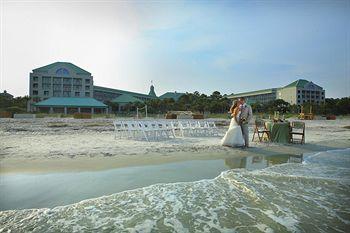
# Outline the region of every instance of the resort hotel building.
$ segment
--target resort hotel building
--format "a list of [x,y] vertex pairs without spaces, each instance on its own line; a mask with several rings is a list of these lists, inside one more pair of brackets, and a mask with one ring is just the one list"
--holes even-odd
[[277,88],[266,89],[260,90],[229,95],[228,98],[235,99],[240,97],[244,97],[248,103],[267,103],[277,99],[281,99],[293,105],[301,105],[305,103],[310,103],[319,105],[325,102],[325,90],[321,87],[308,80],[300,79],[283,87]]
[[107,113],[108,109],[107,102],[118,104],[118,110],[122,111],[124,106],[131,103],[140,102],[142,103],[148,100],[155,99],[173,98],[175,101],[185,93],[169,92],[157,97],[153,85],[151,85],[149,93],[145,94],[111,88],[109,87],[94,86],[94,81],[91,73],[69,62],[56,62],[51,64],[35,69],[30,73],[29,90],[30,101],[28,103],[28,111],[41,111],[53,113],[72,113],[76,112]]

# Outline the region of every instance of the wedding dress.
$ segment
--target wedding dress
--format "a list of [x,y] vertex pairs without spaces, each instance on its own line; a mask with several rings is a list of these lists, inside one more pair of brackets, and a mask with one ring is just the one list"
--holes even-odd
[[[241,126],[238,124],[237,123],[234,118],[232,118],[230,124],[229,128],[224,137],[221,141],[221,145],[225,146],[236,147],[244,146],[244,139],[242,133]],[[240,116],[240,112],[236,117],[237,121],[239,121]]]

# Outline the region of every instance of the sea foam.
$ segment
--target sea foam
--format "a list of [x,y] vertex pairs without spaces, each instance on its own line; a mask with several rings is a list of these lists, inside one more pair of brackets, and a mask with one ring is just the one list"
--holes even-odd
[[334,231],[345,232],[350,226],[350,171],[350,149],[346,149],[306,155],[304,164],[287,163],[260,170],[250,171],[242,169],[235,169],[224,172],[214,179],[191,182],[164,184],[157,184],[146,187],[102,197],[83,201],[75,204],[47,209],[12,210],[0,212],[0,232],[6,232],[10,230],[14,232],[79,232],[83,231],[130,232],[264,232],[282,231],[297,232],[323,232]]

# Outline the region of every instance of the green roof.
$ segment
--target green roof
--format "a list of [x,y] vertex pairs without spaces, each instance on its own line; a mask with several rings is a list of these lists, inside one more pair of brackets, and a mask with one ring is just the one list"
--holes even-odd
[[5,89],[3,93],[0,93],[0,97],[1,96],[9,98],[13,98],[13,95],[9,94]]
[[264,89],[255,91],[240,93],[235,94],[227,96],[229,97],[227,98],[234,98],[250,96],[265,94],[269,94],[272,93],[277,92],[278,88],[271,88],[269,89]]
[[58,68],[62,67],[63,65],[67,67],[68,67],[75,72],[77,73],[75,74],[91,75],[91,73],[71,63],[67,62],[56,62],[45,66],[34,69],[33,68],[33,72],[46,72],[50,69],[57,67]]
[[113,93],[122,94],[126,94],[130,95],[134,97],[139,97],[153,99],[157,98],[156,96],[152,96],[145,94],[133,92],[122,90],[117,89],[109,88],[98,86],[94,86],[94,91],[100,91]]
[[161,99],[169,99],[171,98],[175,100],[176,101],[182,96],[186,94],[184,93],[172,92],[168,92],[164,94],[159,97]]
[[129,94],[123,94],[119,96],[111,101],[111,102],[118,103],[128,103],[143,102],[142,100],[138,99],[133,96]]
[[108,107],[105,104],[93,98],[85,97],[87,98],[71,97],[52,97],[50,98],[40,102],[36,103],[35,106],[40,107]]
[[297,80],[291,83],[286,86],[285,87],[285,88],[292,87],[298,87],[302,88],[309,83],[310,83],[308,80],[300,79],[298,80]]

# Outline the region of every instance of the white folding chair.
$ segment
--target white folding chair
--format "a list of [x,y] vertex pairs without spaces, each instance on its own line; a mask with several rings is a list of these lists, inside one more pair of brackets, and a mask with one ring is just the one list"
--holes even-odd
[[175,128],[173,126],[171,122],[165,121],[164,120],[163,125],[167,133],[173,136],[173,138],[176,138],[175,132]]
[[179,121],[179,127],[183,138],[184,137],[185,137],[186,134],[189,133],[187,134],[192,135],[190,123],[187,121]]
[[179,125],[179,121],[170,121],[170,123],[173,133],[175,136],[176,138],[176,131],[178,131],[178,132],[182,133],[182,132]]
[[123,125],[122,121],[113,121],[114,128],[115,134],[114,133],[115,138],[114,136],[115,140],[117,137],[117,133],[119,136],[119,138],[122,138],[124,133],[125,133],[125,129]]
[[149,137],[151,136],[155,137],[154,133],[155,133],[154,129],[152,129],[152,127],[150,123],[146,121],[140,121],[138,124],[141,131],[146,140],[149,141]]
[[139,125],[136,123],[138,122],[132,121],[128,121],[123,124],[126,125],[129,135],[129,139],[130,138],[136,139],[138,135],[139,130],[140,132]]
[[211,136],[218,136],[218,128],[216,127],[215,122],[212,121],[208,121],[207,123],[209,130]]
[[199,129],[199,133],[200,131],[202,135],[206,136],[210,135],[210,130],[206,121],[200,120],[202,121],[197,121],[197,122]]
[[190,130],[191,136],[199,136],[201,134],[199,126],[197,121],[192,121],[194,120],[188,122]]
[[169,130],[167,128],[165,123],[161,121],[157,121],[156,124],[157,128],[157,132],[161,138],[162,137],[165,136],[167,139],[170,138]]

